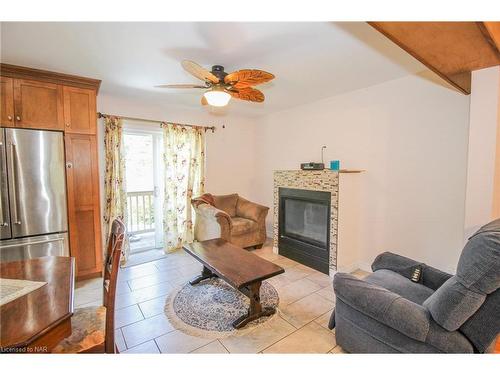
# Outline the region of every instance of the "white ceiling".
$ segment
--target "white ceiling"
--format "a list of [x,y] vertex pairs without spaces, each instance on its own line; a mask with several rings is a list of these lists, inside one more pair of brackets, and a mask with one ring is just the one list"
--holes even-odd
[[200,108],[201,90],[177,90],[157,89],[152,86],[163,83],[195,83],[196,79],[185,72],[180,65],[181,60],[190,59],[208,68],[215,64],[224,65],[227,72],[245,68],[259,68],[275,74],[276,78],[273,82],[260,86],[267,99],[261,104],[233,100],[227,109],[229,113],[251,116],[266,114],[423,71],[426,68],[365,23],[175,23],[171,22],[151,23],[15,23],[1,22],[1,62],[102,79],[101,93],[108,95],[178,107]]

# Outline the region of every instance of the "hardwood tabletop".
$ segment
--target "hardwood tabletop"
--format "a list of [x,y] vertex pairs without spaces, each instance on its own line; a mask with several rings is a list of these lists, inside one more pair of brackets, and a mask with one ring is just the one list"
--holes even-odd
[[0,278],[17,279],[48,282],[44,286],[5,304],[0,307],[0,348],[23,347],[27,346],[43,335],[50,331],[64,321],[71,318],[73,310],[74,274],[74,258],[66,257],[44,257],[34,259],[4,263],[0,263]]
[[191,243],[183,246],[184,250],[194,257],[210,270],[234,287],[238,289],[251,284],[257,281],[261,281],[285,272],[283,268],[252,253],[251,252],[236,246],[222,239],[213,239],[204,241]]

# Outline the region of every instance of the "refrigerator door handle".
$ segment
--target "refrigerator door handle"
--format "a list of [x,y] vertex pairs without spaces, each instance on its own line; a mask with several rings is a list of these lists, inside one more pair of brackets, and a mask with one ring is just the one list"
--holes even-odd
[[[8,227],[9,225],[7,221],[7,218],[5,217],[3,205],[3,197],[0,195],[0,223],[0,227]],[[0,190],[0,194],[3,193]],[[1,147],[1,142],[0,145]]]
[[[3,209],[3,199],[1,195],[0,194],[0,226],[5,226],[5,219]],[[1,142],[0,145],[1,147]],[[0,193],[1,194],[1,190]]]
[[17,168],[16,159],[17,157],[16,146],[14,142],[10,142],[11,150],[11,173],[13,178],[13,182],[14,188],[12,192],[13,198],[14,203],[12,208],[13,212],[13,223],[17,225],[22,224],[18,217],[18,196],[19,194],[18,189]]
[[[5,193],[0,190],[0,227],[8,227],[8,221],[6,217],[5,216],[3,205],[4,198],[1,194]],[[2,162],[1,158],[3,158],[3,152],[1,148],[4,148],[4,144],[3,141],[0,141],[0,169],[2,166],[1,162]]]

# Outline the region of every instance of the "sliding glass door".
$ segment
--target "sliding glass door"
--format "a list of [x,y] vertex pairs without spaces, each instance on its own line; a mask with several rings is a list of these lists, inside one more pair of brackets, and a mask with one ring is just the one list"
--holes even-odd
[[127,227],[130,237],[130,247],[132,253],[163,247],[162,205],[163,201],[163,172],[162,163],[163,145],[161,132],[142,127],[125,124],[124,131],[124,136],[127,201]]

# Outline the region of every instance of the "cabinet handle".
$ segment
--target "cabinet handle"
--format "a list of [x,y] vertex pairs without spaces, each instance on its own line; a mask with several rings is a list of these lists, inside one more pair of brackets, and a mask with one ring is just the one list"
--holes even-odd
[[10,115],[6,117],[9,119],[7,120],[12,121],[13,117],[12,119],[12,116],[11,117]]
[[16,119],[17,121],[21,121],[21,117],[20,116],[16,116]]
[[66,123],[65,126],[69,128],[70,127],[70,123]]
[[66,165],[68,169],[70,169],[74,166],[73,165],[71,162],[67,162]]

